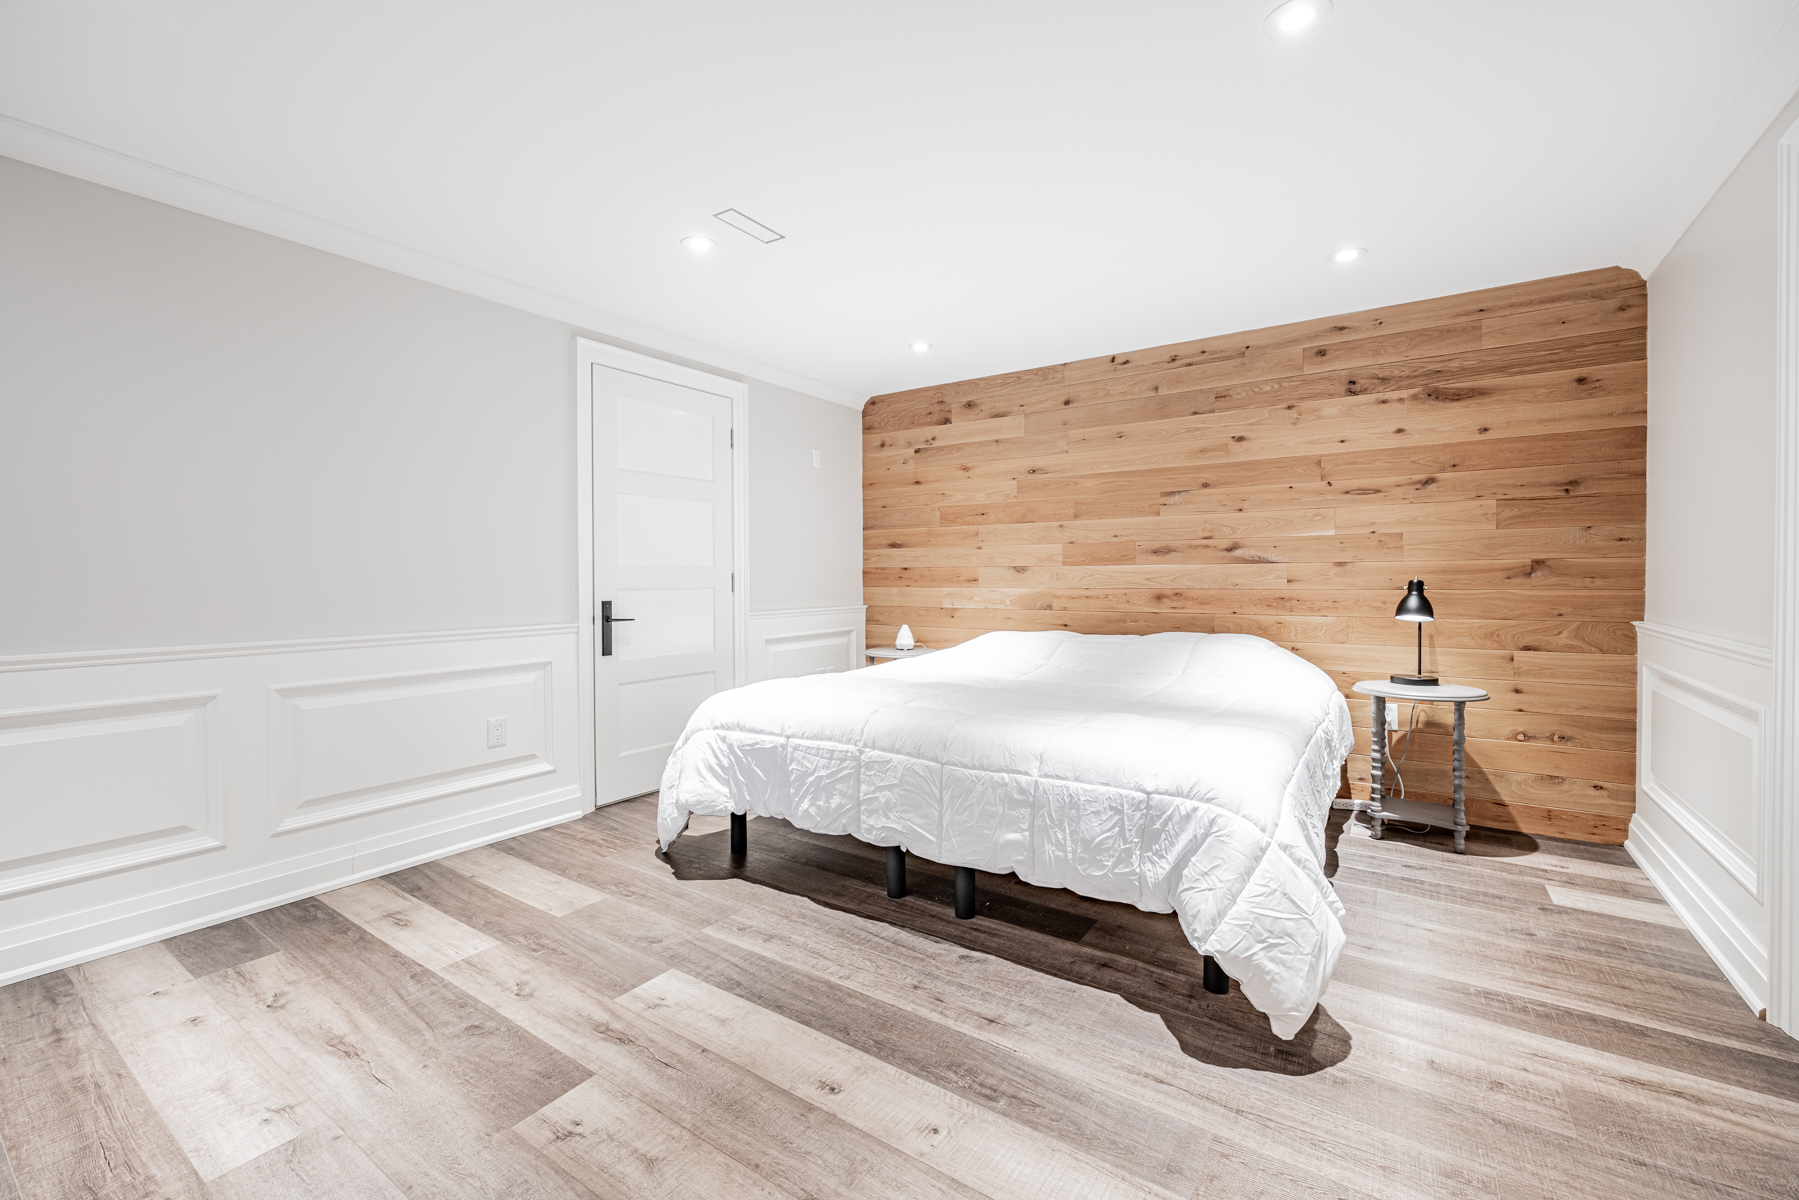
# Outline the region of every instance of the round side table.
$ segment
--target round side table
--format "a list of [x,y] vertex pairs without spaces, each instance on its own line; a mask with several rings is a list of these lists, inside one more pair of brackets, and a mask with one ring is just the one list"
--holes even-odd
[[910,658],[932,653],[932,649],[921,646],[903,650],[890,646],[885,647],[871,647],[866,649],[865,654],[867,665],[872,665],[877,661]]
[[[1456,854],[1464,853],[1466,830],[1464,795],[1464,720],[1466,704],[1490,699],[1490,693],[1478,688],[1452,684],[1422,685],[1398,684],[1381,680],[1368,680],[1354,683],[1353,691],[1373,697],[1373,724],[1371,742],[1371,792],[1369,812],[1372,838],[1382,838],[1384,820],[1397,819],[1451,830]],[[1453,741],[1453,804],[1446,815],[1444,805],[1384,796],[1383,784],[1386,754],[1386,709],[1388,700],[1454,704]]]

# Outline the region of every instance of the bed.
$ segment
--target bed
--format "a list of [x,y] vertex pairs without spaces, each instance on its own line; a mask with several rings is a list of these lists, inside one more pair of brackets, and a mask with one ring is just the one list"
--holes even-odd
[[1342,907],[1324,873],[1324,823],[1353,739],[1347,704],[1325,672],[1270,642],[1248,635],[1175,633],[1099,636],[1052,632],[990,632],[952,649],[855,672],[766,681],[712,696],[696,711],[671,754],[662,782],[657,823],[664,850],[683,832],[691,814],[734,816],[734,850],[742,847],[744,814],[785,818],[800,828],[886,846],[902,868],[906,851],[957,868],[959,894],[977,869],[1156,912],[1175,912],[1194,949],[1232,978],[1282,1039],[1296,1035],[1320,999],[1343,944]]

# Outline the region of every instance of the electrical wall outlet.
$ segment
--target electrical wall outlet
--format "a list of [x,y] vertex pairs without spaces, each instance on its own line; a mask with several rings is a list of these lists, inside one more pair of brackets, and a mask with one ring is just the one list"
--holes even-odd
[[816,448],[812,450],[812,465],[816,468],[822,467],[822,455],[821,450]]
[[507,717],[489,717],[486,722],[486,747],[490,749],[504,748],[507,743]]

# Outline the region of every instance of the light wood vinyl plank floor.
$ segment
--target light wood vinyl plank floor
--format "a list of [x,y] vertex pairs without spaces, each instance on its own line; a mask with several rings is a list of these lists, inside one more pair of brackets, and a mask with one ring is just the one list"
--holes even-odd
[[1799,1197],[1799,1044],[1754,1018],[1622,850],[1476,829],[1462,858],[1442,836],[1396,833],[1381,843],[1334,815],[1329,870],[1349,911],[1347,947],[1321,1010],[1294,1041],[1278,1041],[1240,994],[1210,996],[1174,918],[982,875],[977,920],[953,919],[951,871],[913,859],[909,898],[886,898],[882,850],[755,819],[746,861],[730,861],[724,821],[698,821],[667,857],[655,852],[654,799],[641,799],[554,828],[0,989],[0,1200],[76,1197],[291,1198],[919,1198],[1094,1197],[1571,1200]]

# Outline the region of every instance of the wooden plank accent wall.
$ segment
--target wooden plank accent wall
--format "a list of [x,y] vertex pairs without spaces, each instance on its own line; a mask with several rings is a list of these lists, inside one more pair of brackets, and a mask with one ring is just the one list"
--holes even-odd
[[[1411,668],[1413,629],[1391,618],[1407,579],[1423,576],[1439,619],[1425,628],[1426,668],[1493,692],[1493,701],[1469,708],[1467,795],[1471,823],[1595,841],[1621,843],[1635,802],[1635,620],[1643,617],[1646,396],[1645,284],[1634,271],[1610,269],[875,397],[864,407],[865,579],[869,645],[891,644],[902,622],[927,646],[949,646],[994,629],[1066,629],[1084,633],[1235,632],[1265,636],[1318,664],[1342,685]],[[1448,710],[1422,705],[1406,773],[1408,796],[1448,799]],[[1350,699],[1361,739],[1348,771],[1353,795],[1368,795],[1370,703]]]

